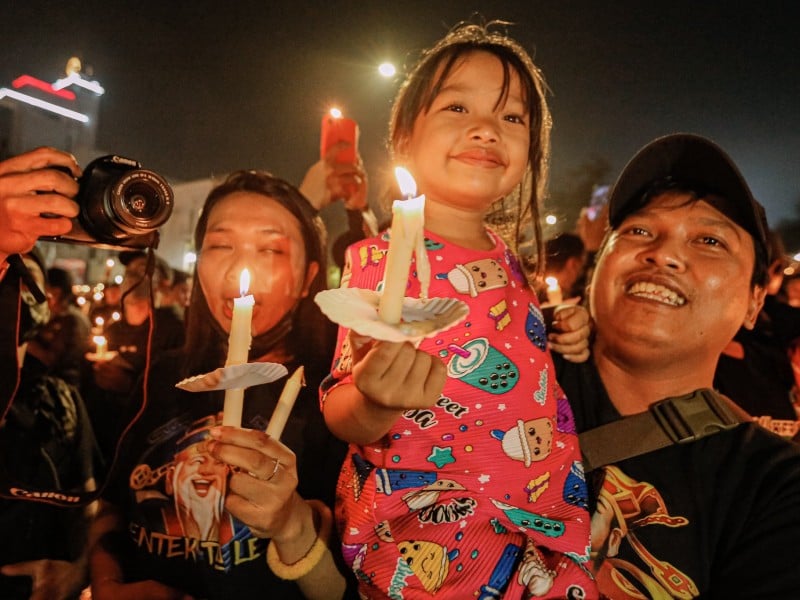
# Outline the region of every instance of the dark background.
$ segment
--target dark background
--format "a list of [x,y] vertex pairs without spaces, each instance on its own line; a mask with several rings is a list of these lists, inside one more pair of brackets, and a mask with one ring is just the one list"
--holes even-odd
[[405,1],[399,2],[169,1],[55,3],[23,0],[5,3],[0,20],[0,85],[24,73],[49,81],[59,78],[70,55],[81,57],[85,72],[105,86],[99,121],[98,148],[131,157],[177,181],[202,178],[243,167],[266,168],[297,183],[318,154],[319,120],[332,103],[361,124],[361,150],[371,177],[373,197],[378,195],[387,168],[384,142],[389,109],[400,78],[382,79],[375,68],[388,59],[401,70],[453,25],[475,13],[514,22],[508,31],[532,51],[552,90],[550,101],[554,119],[551,195],[548,207],[571,222],[594,184],[610,180],[637,148],[655,136],[681,129],[710,136],[730,152],[766,207],[771,225],[800,217],[800,89],[798,9],[792,2],[582,1]]

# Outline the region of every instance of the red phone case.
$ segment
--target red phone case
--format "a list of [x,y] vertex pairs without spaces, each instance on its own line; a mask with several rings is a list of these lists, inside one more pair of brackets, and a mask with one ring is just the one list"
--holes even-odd
[[354,120],[342,117],[336,118],[329,115],[324,115],[322,121],[321,130],[320,157],[324,159],[329,149],[334,145],[342,141],[348,142],[349,145],[338,152],[336,158],[336,162],[349,163],[355,163],[357,150],[359,130],[358,126]]

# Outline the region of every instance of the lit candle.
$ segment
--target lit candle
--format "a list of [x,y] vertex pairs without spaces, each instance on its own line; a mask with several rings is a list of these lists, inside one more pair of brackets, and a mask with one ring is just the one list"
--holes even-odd
[[406,169],[398,166],[395,171],[401,191],[406,199],[393,201],[393,215],[382,292],[379,304],[379,316],[385,323],[396,324],[401,321],[403,303],[411,262],[412,254],[416,254],[417,273],[421,286],[421,297],[427,297],[430,280],[430,267],[424,245],[424,217],[425,195],[416,196],[416,184]]
[[[252,338],[251,325],[254,302],[254,297],[247,294],[250,284],[250,275],[248,269],[243,269],[240,278],[240,297],[234,299],[234,305],[228,343],[228,352],[225,366],[247,363]],[[226,389],[223,411],[223,425],[229,425],[240,427],[242,418],[244,389]]]
[[561,304],[563,299],[561,289],[557,278],[553,276],[547,276],[545,280],[547,287],[546,291],[548,304],[553,305]]
[[280,397],[267,426],[266,432],[269,436],[279,440],[287,421],[296,399],[303,384],[304,373],[304,369],[301,365],[286,382],[283,389]]
[[107,342],[106,338],[102,335],[97,335],[92,338],[96,345],[96,350],[95,354],[97,359],[105,359],[107,352]]

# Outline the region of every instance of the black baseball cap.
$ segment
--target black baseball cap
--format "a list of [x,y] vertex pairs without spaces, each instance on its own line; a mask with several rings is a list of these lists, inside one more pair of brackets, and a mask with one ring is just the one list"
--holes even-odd
[[611,190],[609,200],[609,224],[615,229],[629,215],[643,207],[645,193],[653,183],[670,178],[676,181],[702,190],[706,193],[722,197],[725,202],[713,203],[714,207],[751,234],[755,244],[761,246],[766,256],[767,242],[767,227],[764,209],[755,199],[740,171],[728,154],[712,141],[699,135],[688,133],[676,133],[657,138],[641,148],[627,164]]

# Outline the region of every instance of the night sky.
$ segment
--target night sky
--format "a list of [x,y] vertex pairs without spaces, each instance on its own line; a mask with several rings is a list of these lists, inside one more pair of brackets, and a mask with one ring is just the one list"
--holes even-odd
[[384,60],[411,65],[419,53],[459,21],[476,13],[516,23],[508,31],[533,53],[552,90],[550,101],[554,119],[551,194],[550,208],[565,214],[588,199],[570,197],[590,166],[607,165],[609,181],[638,148],[655,136],[680,130],[711,136],[732,154],[766,208],[771,224],[799,216],[800,190],[800,36],[794,3],[772,1],[743,3],[683,1],[434,1],[408,2],[196,1],[82,2],[79,8],[35,0],[6,3],[0,23],[3,55],[0,65],[0,85],[24,73],[54,82],[71,55],[78,55],[107,90],[101,105],[98,145],[103,150],[132,157],[176,182],[222,174],[237,168],[265,168],[296,182],[317,157],[320,116],[333,103],[361,124],[361,148],[376,196],[387,168],[384,141],[391,100],[400,80],[381,79],[375,67]]

